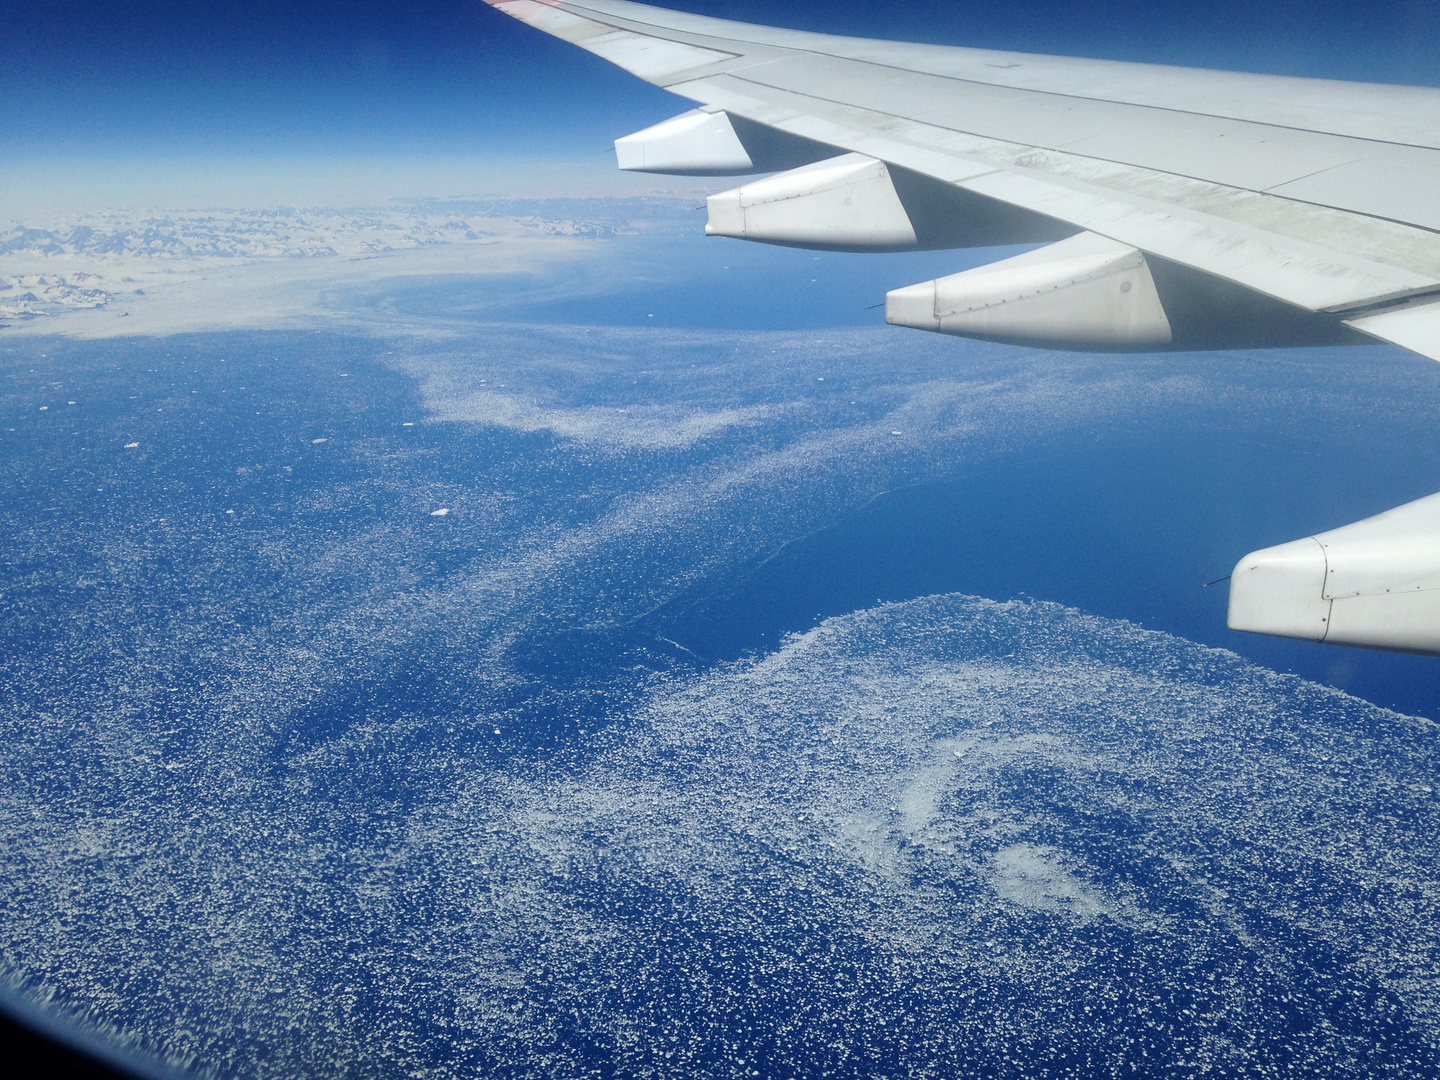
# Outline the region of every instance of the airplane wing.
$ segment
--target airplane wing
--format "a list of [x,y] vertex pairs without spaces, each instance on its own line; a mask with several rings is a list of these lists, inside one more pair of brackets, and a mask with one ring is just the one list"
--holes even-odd
[[[888,322],[934,331],[1041,346],[1118,351],[1273,346],[1383,340],[1440,361],[1440,90],[1282,77],[840,37],[732,22],[618,0],[486,0],[494,7],[697,104],[698,108],[615,142],[621,168],[694,175],[772,174],[709,198],[709,233],[765,242],[842,250],[893,250],[1041,243],[1047,246],[978,269],[894,290],[885,298]],[[1440,626],[1440,523],[1406,534],[1406,625]],[[1286,634],[1285,588],[1265,589],[1266,568],[1286,564],[1247,556],[1241,581],[1266,614],[1232,596],[1231,626]],[[1412,639],[1385,631],[1348,637],[1353,644],[1440,652],[1437,634]],[[1366,558],[1385,560],[1386,526],[1366,532]],[[1434,585],[1416,590],[1412,570],[1416,558],[1435,562]],[[1322,640],[1306,612],[1293,635]]]
[[980,197],[1072,225],[1308,312],[1332,315],[1372,335],[1440,360],[1440,90],[1359,84],[847,38],[742,24],[616,0],[487,0],[501,11],[601,56],[639,77],[707,107],[806,141],[884,161]]

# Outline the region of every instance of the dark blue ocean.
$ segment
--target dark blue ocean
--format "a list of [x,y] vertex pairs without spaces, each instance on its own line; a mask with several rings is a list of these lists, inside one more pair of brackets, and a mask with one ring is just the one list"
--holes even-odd
[[1417,1076],[1440,1062],[1435,971],[1436,763],[1437,661],[1234,635],[1224,626],[1224,575],[1245,551],[1344,523],[1431,492],[1440,473],[1440,369],[1386,348],[1220,355],[1075,357],[884,329],[867,305],[887,287],[957,268],[953,256],[863,259],[677,241],[650,255],[638,241],[570,279],[436,277],[332,296],[370,329],[181,335],[147,339],[0,338],[1,632],[0,846],[10,885],[0,918],[10,998],[139,1055],[203,1074],[594,1076]]

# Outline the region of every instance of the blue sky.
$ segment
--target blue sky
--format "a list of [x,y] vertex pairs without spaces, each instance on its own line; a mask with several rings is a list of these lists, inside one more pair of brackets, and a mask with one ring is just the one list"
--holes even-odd
[[[598,60],[492,12],[477,0],[417,0],[407,3],[325,1],[179,4],[169,0],[137,0],[123,4],[61,0],[45,4],[7,4],[3,63],[0,72],[8,152],[12,159],[147,158],[220,154],[282,157],[439,155],[570,158],[604,154],[614,136],[677,111],[677,101]],[[840,3],[751,0],[672,0],[669,6],[730,18],[857,35],[1378,81],[1440,84],[1440,5],[1433,0],[1381,0],[1364,4],[1293,0],[1271,3],[1156,4],[1150,0],[1026,0],[1012,4],[862,0]]]

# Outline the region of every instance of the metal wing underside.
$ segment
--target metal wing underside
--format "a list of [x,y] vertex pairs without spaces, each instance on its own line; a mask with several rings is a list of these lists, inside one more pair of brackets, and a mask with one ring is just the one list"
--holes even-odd
[[616,0],[486,0],[500,10],[683,97],[787,134],[873,157],[985,197],[1073,225],[1309,312],[1329,314],[1370,335],[1440,360],[1440,90],[1346,83],[847,38],[736,23]]

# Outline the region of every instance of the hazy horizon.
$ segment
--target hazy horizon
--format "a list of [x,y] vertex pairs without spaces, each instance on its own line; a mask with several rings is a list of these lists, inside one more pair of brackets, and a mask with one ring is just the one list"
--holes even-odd
[[[405,6],[375,3],[212,3],[179,9],[150,0],[121,7],[68,0],[8,14],[0,93],[7,102],[5,154],[0,159],[0,221],[120,206],[179,209],[203,206],[360,205],[398,196],[642,194],[678,185],[663,178],[626,177],[613,168],[611,140],[684,110],[686,102],[566,43],[535,32],[474,0],[430,0]],[[898,6],[879,2],[774,4],[750,0],[695,0],[664,5],[708,15],[831,33],[1316,77],[1440,86],[1440,6],[1413,0],[1366,6],[1291,2],[1264,7],[1234,2],[1174,9],[1128,0],[1045,0],[1000,8],[925,0]]]

